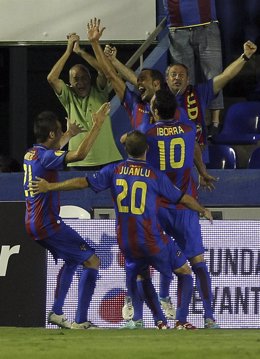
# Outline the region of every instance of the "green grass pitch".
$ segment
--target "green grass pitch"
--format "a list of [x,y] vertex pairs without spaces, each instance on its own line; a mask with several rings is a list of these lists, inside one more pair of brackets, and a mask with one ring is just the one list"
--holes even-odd
[[161,359],[165,358],[188,359],[205,359],[255,359],[260,358],[260,330],[250,329],[227,330],[229,329],[184,331],[147,329],[135,330],[104,329],[98,330],[70,330],[35,328],[24,328],[0,327],[0,359],[72,359],[76,358],[103,359]]

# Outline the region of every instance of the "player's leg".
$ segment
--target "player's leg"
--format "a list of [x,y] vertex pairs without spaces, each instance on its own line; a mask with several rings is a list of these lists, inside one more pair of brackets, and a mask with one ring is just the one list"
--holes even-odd
[[169,278],[164,275],[165,274],[160,273],[160,278],[159,297],[160,303],[163,309],[167,319],[172,320],[174,320],[176,315],[176,311],[175,307],[172,302],[171,299],[169,291],[170,289],[170,285],[172,281],[173,280]]
[[218,329],[219,327],[215,320],[213,312],[213,308],[212,304],[213,298],[211,284],[211,280],[207,265],[204,259],[204,255],[203,254],[190,258],[189,260],[196,279],[196,285],[200,295],[203,304],[204,312],[204,324],[205,328],[212,329]]
[[[78,290],[78,305],[76,315],[75,322],[71,324],[71,329],[86,329],[93,326],[87,319],[87,315],[89,304],[93,294],[96,283],[99,265],[99,258],[94,253],[94,251],[77,232],[63,222],[61,222],[60,229],[52,238],[48,239],[48,243],[53,246],[56,257],[64,260],[67,266],[72,266],[83,265],[83,270],[79,281]],[[70,277],[72,280],[72,272]]]
[[57,279],[54,302],[52,307],[52,311],[48,313],[48,322],[51,324],[55,324],[63,328],[70,329],[72,324],[68,321],[63,313],[63,308],[64,302],[71,284],[73,277],[77,267],[77,265],[71,265],[64,263],[59,272]]
[[126,258],[125,260],[126,282],[127,294],[128,306],[126,309],[126,303],[122,310],[123,317],[126,321],[124,328],[134,329],[138,329],[143,327],[143,300],[140,295],[138,288],[137,282],[137,278],[138,268],[137,263]]
[[142,270],[142,275],[139,275],[139,293],[143,293],[142,294],[143,299],[150,310],[151,310],[153,317],[155,325],[158,329],[166,329],[168,328],[167,324],[167,320],[163,312],[156,292],[150,276],[150,270],[148,266],[147,268]]
[[57,278],[57,282],[56,286],[54,303],[52,307],[52,311],[56,314],[60,315],[63,314],[63,307],[65,299],[69,289],[75,272],[77,267],[77,265],[70,265],[66,263],[64,263],[59,272]]
[[100,259],[93,253],[89,259],[83,262],[83,270],[80,277],[78,288],[78,305],[76,314],[75,321],[72,325],[72,329],[86,329],[96,327],[95,325],[88,320],[88,311],[93,294],[96,286],[96,282],[100,263]]
[[171,267],[173,271],[177,276],[178,280],[177,291],[177,302],[176,319],[176,323],[175,328],[179,330],[182,329],[186,330],[189,329],[196,329],[196,327],[189,323],[187,320],[189,312],[189,306],[191,302],[192,295],[193,289],[193,279],[191,273],[192,273],[185,256],[180,249],[175,241],[171,241],[169,244],[170,259]]

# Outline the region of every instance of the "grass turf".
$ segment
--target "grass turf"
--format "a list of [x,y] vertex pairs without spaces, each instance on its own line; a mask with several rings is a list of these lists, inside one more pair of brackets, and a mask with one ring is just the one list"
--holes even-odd
[[260,331],[251,329],[243,330],[227,330],[222,329],[218,330],[206,330],[186,331],[166,330],[160,331],[155,329],[135,330],[117,330],[113,329],[101,330],[70,330],[34,328],[24,328],[0,327],[0,358],[3,359],[50,359],[85,358],[96,359],[141,359],[166,358],[187,359],[195,358],[202,359],[206,358],[215,359],[246,359],[250,358],[255,359],[260,357]]

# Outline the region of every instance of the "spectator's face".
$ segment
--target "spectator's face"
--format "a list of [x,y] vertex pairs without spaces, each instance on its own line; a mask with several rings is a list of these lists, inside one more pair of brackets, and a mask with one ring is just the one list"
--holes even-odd
[[142,101],[149,102],[155,93],[159,88],[159,81],[155,80],[152,79],[151,74],[149,70],[143,70],[139,75],[137,81],[138,90],[139,90],[141,97]]
[[74,68],[70,70],[70,83],[73,90],[79,97],[86,97],[89,95],[91,86],[91,80],[89,75],[88,72],[83,69],[79,68]]
[[187,71],[183,66],[179,65],[175,65],[171,67],[170,67],[166,76],[166,81],[169,88],[175,95],[182,94],[183,94],[189,84],[189,78],[187,72]]

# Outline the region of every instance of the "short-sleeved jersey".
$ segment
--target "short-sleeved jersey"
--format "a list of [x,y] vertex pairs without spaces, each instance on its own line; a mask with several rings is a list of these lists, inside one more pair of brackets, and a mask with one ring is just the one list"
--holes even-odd
[[[151,124],[154,122],[150,109],[150,102],[143,102],[140,97],[134,92],[130,90],[127,86],[126,88],[124,96],[123,104],[129,116],[131,125],[135,129],[137,129],[142,132]],[[185,110],[181,108],[177,108],[175,115],[175,119],[185,121],[187,120],[187,114]]]
[[126,88],[123,101],[122,103],[126,110],[130,119],[131,126],[135,129],[140,128],[138,127],[142,124],[147,125],[152,122],[151,121],[150,105],[149,102],[143,102],[139,96],[133,91],[131,91],[126,85]]
[[[149,147],[147,155],[147,161],[154,167],[166,173],[174,185],[181,189],[181,191],[195,197],[197,196],[196,187],[192,178],[192,171],[194,160],[194,152],[196,132],[196,127],[192,121],[186,120],[185,122],[173,120],[168,120],[166,121],[160,121],[148,127],[145,133]],[[182,204],[177,207],[183,208]]]
[[166,17],[167,15],[167,23],[169,27],[187,27],[205,24],[217,20],[215,2],[215,0],[165,0],[163,1]]
[[28,188],[29,181],[34,180],[38,177],[43,178],[50,182],[58,182],[58,170],[62,170],[64,167],[64,159],[67,152],[58,150],[56,151],[49,149],[42,145],[35,145],[27,151],[24,157],[24,188],[26,207],[25,224],[27,233],[34,239],[38,240],[50,237],[58,230],[58,224],[60,220],[59,213],[60,208],[59,193],[55,191],[33,195]]
[[170,238],[164,234],[161,227],[158,222],[157,217],[159,206],[161,205],[162,197],[166,198],[169,202],[177,203],[183,195],[181,191],[173,185],[165,174],[155,169],[144,161],[128,159],[117,164],[112,164],[105,167],[99,172],[92,175],[87,178],[89,185],[93,190],[98,192],[111,187],[112,195],[114,202],[117,220],[117,236],[119,246],[125,256],[129,258],[139,258],[157,254],[169,242]]

